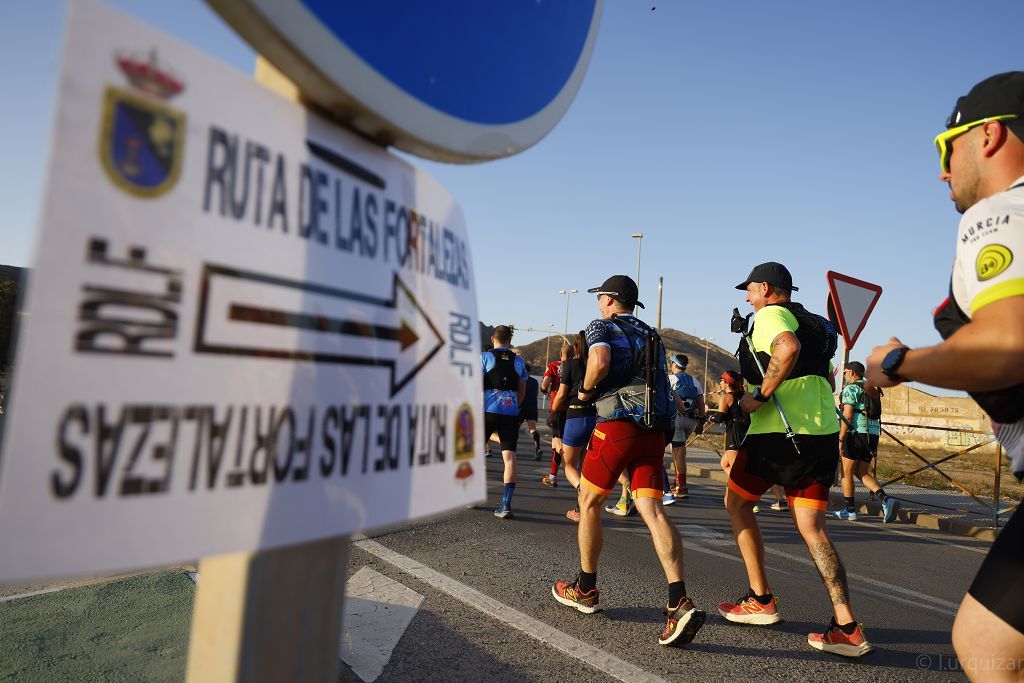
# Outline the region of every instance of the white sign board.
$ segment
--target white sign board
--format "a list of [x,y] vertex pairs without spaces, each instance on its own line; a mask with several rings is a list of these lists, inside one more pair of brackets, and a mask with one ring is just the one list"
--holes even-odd
[[461,506],[484,498],[481,377],[474,276],[461,209],[435,181],[403,161],[302,109],[198,51],[90,0],[71,3],[49,176],[0,465],[0,581],[161,565],[229,551],[249,551],[355,532]]
[[828,270],[826,274],[831,300],[836,312],[840,331],[844,338],[845,345],[848,350],[853,348],[882,292],[881,286]]

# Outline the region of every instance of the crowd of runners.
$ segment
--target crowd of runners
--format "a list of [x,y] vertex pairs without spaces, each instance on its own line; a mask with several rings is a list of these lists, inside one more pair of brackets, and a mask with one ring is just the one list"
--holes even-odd
[[[666,623],[659,637],[660,645],[690,643],[707,617],[685,590],[682,537],[663,509],[687,497],[686,444],[708,425],[722,424],[726,436],[720,465],[728,476],[724,504],[749,583],[738,599],[718,604],[718,613],[728,621],[765,626],[783,619],[764,566],[764,542],[756,516],[762,496],[773,491],[772,511],[788,511],[817,568],[833,614],[824,630],[807,635],[810,647],[853,658],[874,650],[851,605],[844,565],[825,527],[829,492],[839,473],[845,505],[830,514],[841,520],[856,520],[855,476],[881,501],[883,522],[895,520],[899,505],[867,470],[877,451],[882,388],[910,380],[969,391],[993,419],[993,428],[1019,479],[1024,477],[1024,263],[1013,251],[1024,252],[1024,72],[1010,72],[984,80],[958,101],[945,131],[936,137],[942,173],[962,218],[949,297],[936,311],[936,326],[944,341],[933,347],[910,349],[896,338],[874,350],[867,362],[845,364],[837,402],[836,333],[830,322],[791,299],[797,288],[786,266],[772,261],[757,265],[738,286],[754,311],[746,317],[734,310],[733,329],[741,338],[736,367],[720,374],[717,392],[710,393],[689,373],[685,354],[668,355],[657,331],[633,314],[643,307],[635,281],[616,274],[588,291],[596,296],[599,316],[562,346],[559,360],[547,364],[538,390],[547,396],[552,448],[546,486],[559,487],[559,469],[578,494],[578,505],[565,513],[578,527],[580,566],[574,579],[556,582],[550,591],[557,602],[588,614],[601,609],[597,575],[602,545],[601,511],[620,516],[639,514],[649,530],[667,582]],[[1018,511],[1002,531],[964,599],[953,628],[954,646],[968,674],[976,678],[994,658],[1024,663],[1024,594],[1014,590],[1024,579],[1024,522]],[[512,329],[498,325],[483,358],[487,439],[499,442],[504,460],[504,494],[493,514],[510,518],[516,481],[515,450],[521,422],[528,424],[537,460],[542,457],[537,429],[536,392],[526,364],[511,349]],[[616,502],[605,505],[617,487],[622,487]],[[669,453],[673,477],[665,465]]]

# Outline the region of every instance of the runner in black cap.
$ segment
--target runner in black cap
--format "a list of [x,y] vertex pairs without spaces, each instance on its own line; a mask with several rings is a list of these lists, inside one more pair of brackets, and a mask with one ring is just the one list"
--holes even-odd
[[838,423],[831,387],[829,365],[835,350],[835,333],[825,322],[789,299],[794,288],[789,271],[779,263],[769,262],[757,266],[737,289],[745,289],[754,311],[752,326],[737,352],[742,374],[754,391],[739,398],[740,407],[751,415],[750,426],[729,471],[726,505],[735,537],[747,571],[749,590],[736,601],[720,603],[718,612],[729,621],[765,626],[782,621],[777,602],[770,589],[764,562],[764,542],[753,508],[772,484],[784,485],[794,524],[806,544],[831,601],[832,619],[824,632],[808,634],[808,644],[817,649],[853,658],[874,650],[852,612],[845,568],[826,531],[825,511],[839,458]]
[[[951,187],[951,198],[963,216],[960,222],[949,295],[935,313],[935,326],[945,341],[935,346],[910,349],[893,337],[887,345],[875,348],[867,362],[867,382],[885,388],[909,379],[941,387],[967,390],[993,420],[993,429],[1018,478],[1024,478],[1024,141],[1024,71],[1014,71],[995,75],[975,85],[966,96],[959,98],[943,132],[934,139],[940,156],[940,179]],[[1024,514],[1017,510],[998,536],[957,612],[951,638],[960,662],[972,679],[1018,676],[1024,656]]]

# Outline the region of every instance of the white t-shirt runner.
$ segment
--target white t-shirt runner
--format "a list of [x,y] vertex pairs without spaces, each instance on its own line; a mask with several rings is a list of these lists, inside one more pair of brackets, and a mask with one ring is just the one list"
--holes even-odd
[[[957,247],[952,276],[952,294],[955,302],[965,314],[971,317],[984,306],[1003,299],[1024,295],[1024,175],[1012,183],[1009,189],[978,202],[964,213],[959,226]],[[1011,463],[1013,472],[1019,476],[1024,472],[1024,418],[1011,424],[993,423],[993,430]]]

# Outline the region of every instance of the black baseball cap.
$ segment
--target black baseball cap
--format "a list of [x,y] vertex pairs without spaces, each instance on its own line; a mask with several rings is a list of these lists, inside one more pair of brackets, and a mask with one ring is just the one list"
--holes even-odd
[[737,290],[745,290],[748,284],[752,282],[765,282],[776,287],[792,291],[798,291],[798,287],[793,286],[791,274],[785,266],[776,262],[767,262],[758,265],[753,268],[746,280],[736,286]]
[[946,122],[946,129],[991,117],[1009,115],[1016,115],[1020,118],[1003,120],[1003,123],[1015,133],[1019,139],[1024,140],[1024,71],[1011,71],[992,76],[978,83],[965,95],[958,99],[952,112]]
[[643,304],[638,301],[638,288],[636,284],[629,276],[623,275],[613,275],[605,280],[601,286],[588,289],[588,293],[596,293],[609,295],[614,299],[628,306],[637,306],[640,308],[645,308]]

